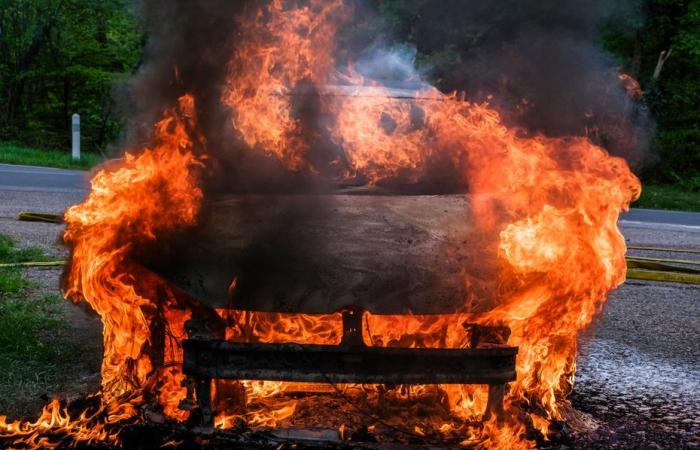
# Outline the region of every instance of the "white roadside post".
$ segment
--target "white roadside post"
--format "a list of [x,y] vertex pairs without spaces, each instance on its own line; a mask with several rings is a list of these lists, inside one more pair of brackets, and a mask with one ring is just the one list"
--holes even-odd
[[72,114],[72,160],[76,161],[80,160],[80,114]]

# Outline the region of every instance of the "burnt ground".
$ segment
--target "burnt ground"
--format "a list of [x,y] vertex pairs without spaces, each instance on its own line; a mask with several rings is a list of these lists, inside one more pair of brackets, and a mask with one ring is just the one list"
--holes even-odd
[[[700,286],[645,282],[631,280],[612,294],[603,312],[582,337],[575,388],[570,400],[578,412],[568,427],[570,437],[545,445],[552,448],[580,448],[667,449],[700,448],[700,296]],[[37,413],[47,396],[73,397],[98,388],[101,353],[101,327],[99,321],[72,304],[65,302],[62,315],[69,328],[60,338],[81,346],[80,364],[66,364],[61,382],[44,384],[45,392],[23,392],[21,386],[17,386],[17,398],[3,398],[3,405],[12,405],[11,411],[3,410],[1,414],[30,415]],[[56,241],[62,227],[52,224],[18,222],[15,217],[20,210],[58,212],[83,197],[80,192],[38,192],[2,191],[0,206],[0,233],[12,235],[23,245],[39,245],[52,255],[62,257],[66,253]],[[648,226],[623,226],[623,231],[630,245],[667,246],[700,249],[700,231]],[[34,283],[34,293],[57,293],[61,269],[32,269],[25,273]],[[632,254],[700,260],[700,254],[661,254],[634,250]]]

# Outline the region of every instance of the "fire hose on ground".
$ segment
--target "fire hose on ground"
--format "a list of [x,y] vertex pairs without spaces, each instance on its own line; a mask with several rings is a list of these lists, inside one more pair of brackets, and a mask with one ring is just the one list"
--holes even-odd
[[627,278],[631,279],[651,281],[661,281],[682,283],[689,284],[700,284],[700,271],[699,269],[676,265],[666,264],[666,262],[670,262],[678,264],[695,265],[700,265],[700,262],[684,260],[675,260],[664,258],[645,258],[633,257],[627,256]]
[[[638,280],[672,282],[688,284],[700,285],[700,260],[682,259],[662,257],[655,257],[637,256],[627,255],[627,278]],[[680,253],[689,254],[700,254],[700,250],[696,249],[688,249],[665,247],[661,247],[630,245],[627,249],[651,252]]]
[[23,211],[19,213],[18,220],[21,221],[39,222],[56,223],[63,223],[63,216],[58,214],[30,212]]
[[[650,281],[669,282],[700,285],[700,269],[688,266],[700,266],[700,260],[679,259],[671,258],[661,258],[627,255],[627,279]],[[63,223],[63,216],[59,214],[53,214],[23,211],[19,213],[18,220],[25,221],[55,223]],[[54,260],[50,261],[44,261],[9,263],[0,264],[0,269],[7,268],[50,267],[62,266],[66,264],[67,260]],[[660,252],[694,254],[700,254],[700,249],[685,249],[630,245],[627,249],[655,252]]]

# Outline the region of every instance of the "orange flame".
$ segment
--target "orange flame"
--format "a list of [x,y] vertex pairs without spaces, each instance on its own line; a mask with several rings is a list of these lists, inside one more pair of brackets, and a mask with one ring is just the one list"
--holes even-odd
[[[186,417],[176,406],[182,395],[180,381],[184,378],[180,372],[168,366],[173,362],[181,361],[181,348],[173,339],[184,336],[183,324],[190,312],[178,307],[174,294],[159,279],[130,263],[129,258],[140,247],[153,242],[160,236],[194,225],[203,193],[198,186],[202,159],[196,153],[190,134],[195,128],[194,103],[192,96],[180,97],[178,107],[165,112],[166,118],[156,125],[153,145],[137,153],[126,152],[123,161],[108,163],[93,175],[90,196],[82,203],[72,207],[65,214],[67,225],[63,240],[71,247],[71,264],[66,275],[65,295],[75,301],[85,300],[103,321],[104,351],[102,370],[101,406],[95,414],[72,417],[54,401],[45,408],[40,418],[34,423],[0,421],[0,436],[22,437],[23,446],[31,448],[51,448],[50,444],[41,437],[43,431],[60,434],[69,434],[76,443],[96,441],[115,443],[117,438],[114,431],[108,432],[106,426],[130,419],[137,413],[136,406],[144,401],[139,392],[147,388],[161,393],[159,397],[166,413],[175,418]],[[152,361],[154,341],[154,317],[163,313],[169,327],[161,362]]]
[[[321,39],[298,31],[308,23],[305,8],[282,11],[277,2],[260,17],[272,14],[275,30],[259,22],[248,30],[249,43],[244,40],[239,51],[249,51],[246,61],[266,58],[263,72],[238,68],[231,74],[228,101],[239,120],[233,124],[244,136],[265,133],[284,125],[286,136],[295,135],[290,96],[257,96],[255,109],[230,93],[247,94],[240,80],[250,80],[257,93],[289,93],[299,84],[332,81],[371,88],[323,100],[322,108],[334,119],[327,128],[331,138],[341,147],[348,164],[347,177],[363,176],[370,185],[399,176],[409,181],[419,181],[434,158],[452,161],[472,194],[472,215],[475,226],[490,237],[499,266],[498,272],[500,305],[482,316],[455,315],[440,317],[367,317],[371,333],[365,332],[365,340],[375,345],[430,346],[464,346],[468,338],[461,324],[467,321],[506,325],[512,329],[511,344],[521,347],[517,363],[518,379],[509,391],[509,405],[521,399],[544,408],[547,418],[561,418],[558,403],[572,388],[577,333],[589,323],[602,306],[608,292],[625,281],[625,243],[616,225],[618,216],[640,192],[639,182],[622,159],[613,157],[585,138],[551,138],[527,135],[525,131],[505,126],[498,113],[486,104],[473,104],[430,88],[417,92],[414,99],[393,99],[390,91],[374,81],[365,79],[349,68],[344,76],[332,70],[333,38],[326,35]],[[299,169],[307,166],[294,139],[280,139],[267,146],[267,151],[288,167]],[[473,403],[454,400],[475,389],[444,386],[455,414],[462,404],[462,417],[473,417],[478,410]],[[291,338],[276,332],[289,326],[281,316],[273,319],[258,317],[266,331],[256,337],[262,341]],[[301,333],[292,341],[331,333],[325,319],[318,318],[312,333]],[[261,49],[259,38],[274,35],[274,55]],[[307,53],[298,49],[316,48],[312,64],[299,64]],[[340,1],[326,2],[327,8],[346,13]],[[339,22],[326,22],[330,34]],[[510,436],[522,434],[514,426]],[[263,143],[247,139],[248,144]],[[241,127],[243,117],[250,117]]]
[[346,13],[347,9],[341,1],[312,0],[307,6],[290,7],[284,0],[273,0],[266,10],[253,8],[239,18],[239,26],[247,30],[254,29],[255,33],[246,33],[246,43],[238,46],[229,64],[230,73],[222,102],[233,109],[233,125],[241,134],[245,142],[250,146],[276,156],[290,169],[300,169],[307,165],[305,154],[308,147],[302,136],[301,123],[293,116],[289,95],[299,81],[316,84],[327,83],[327,75],[333,65],[333,39],[340,20]]
[[[146,385],[156,369],[147,349],[153,337],[152,322],[158,308],[169,308],[169,299],[149,298],[143,290],[146,286],[147,274],[129,271],[128,257],[139,247],[154,241],[159,236],[194,225],[202,197],[198,179],[202,161],[196,154],[187,128],[194,129],[194,102],[192,96],[183,96],[179,102],[179,108],[166,112],[166,117],[155,126],[155,145],[136,155],[127,152],[123,162],[113,168],[107,167],[97,172],[92,179],[90,196],[82,203],[69,209],[64,217],[68,225],[64,237],[67,244],[72,246],[72,264],[67,275],[66,296],[76,300],[83,299],[101,316],[104,327],[104,356],[102,370],[102,393],[106,401]],[[165,359],[173,359],[175,355],[169,354]],[[173,353],[178,348],[165,350]]]

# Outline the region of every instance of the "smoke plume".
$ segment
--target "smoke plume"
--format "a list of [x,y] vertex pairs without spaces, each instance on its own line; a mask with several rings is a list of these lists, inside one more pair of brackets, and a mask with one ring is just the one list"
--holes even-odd
[[[469,101],[486,101],[499,110],[505,121],[530,133],[542,133],[549,136],[587,135],[614,154],[624,156],[633,167],[643,164],[652,127],[646,111],[640,108],[633,85],[622,83],[615,60],[599,45],[600,25],[614,20],[622,12],[608,0],[581,1],[533,1],[505,0],[466,3],[458,0],[390,2],[356,0],[348,1],[354,14],[340,28],[334,53],[340,73],[350,64],[365,78],[392,87],[416,90],[434,84],[444,91],[463,91]],[[299,174],[280,169],[279,165],[259,153],[249,152],[231,123],[231,110],[221,103],[232,54],[247,31],[235,18],[245,11],[267,1],[231,1],[141,0],[142,19],[147,41],[143,63],[131,83],[129,102],[130,119],[128,139],[131,144],[144,143],[163,109],[173,104],[179,95],[188,92],[195,96],[201,130],[217,176],[210,179],[210,188],[243,191],[306,189],[319,183]],[[309,156],[318,167],[343,159],[343,152],[326,143],[311,150]],[[317,117],[308,117],[309,106],[304,105],[304,122],[311,125],[304,133],[328,141]],[[387,18],[392,7],[413,18],[409,30],[403,29]],[[421,60],[420,70],[416,69],[416,59]]]
[[634,166],[639,166],[644,159],[653,125],[646,111],[619,78],[618,63],[603,48],[600,39],[602,25],[613,26],[624,15],[635,14],[619,3],[608,0],[580,1],[576,0],[546,1],[501,0],[485,2],[465,2],[458,0],[446,0],[440,2],[408,1],[400,12],[415,18],[410,31],[391,25],[394,38],[410,38],[421,54],[427,55],[428,75],[444,90],[466,91],[467,98],[477,101],[487,100],[499,109],[505,118],[529,131],[555,136],[587,134],[614,154],[623,156]]

